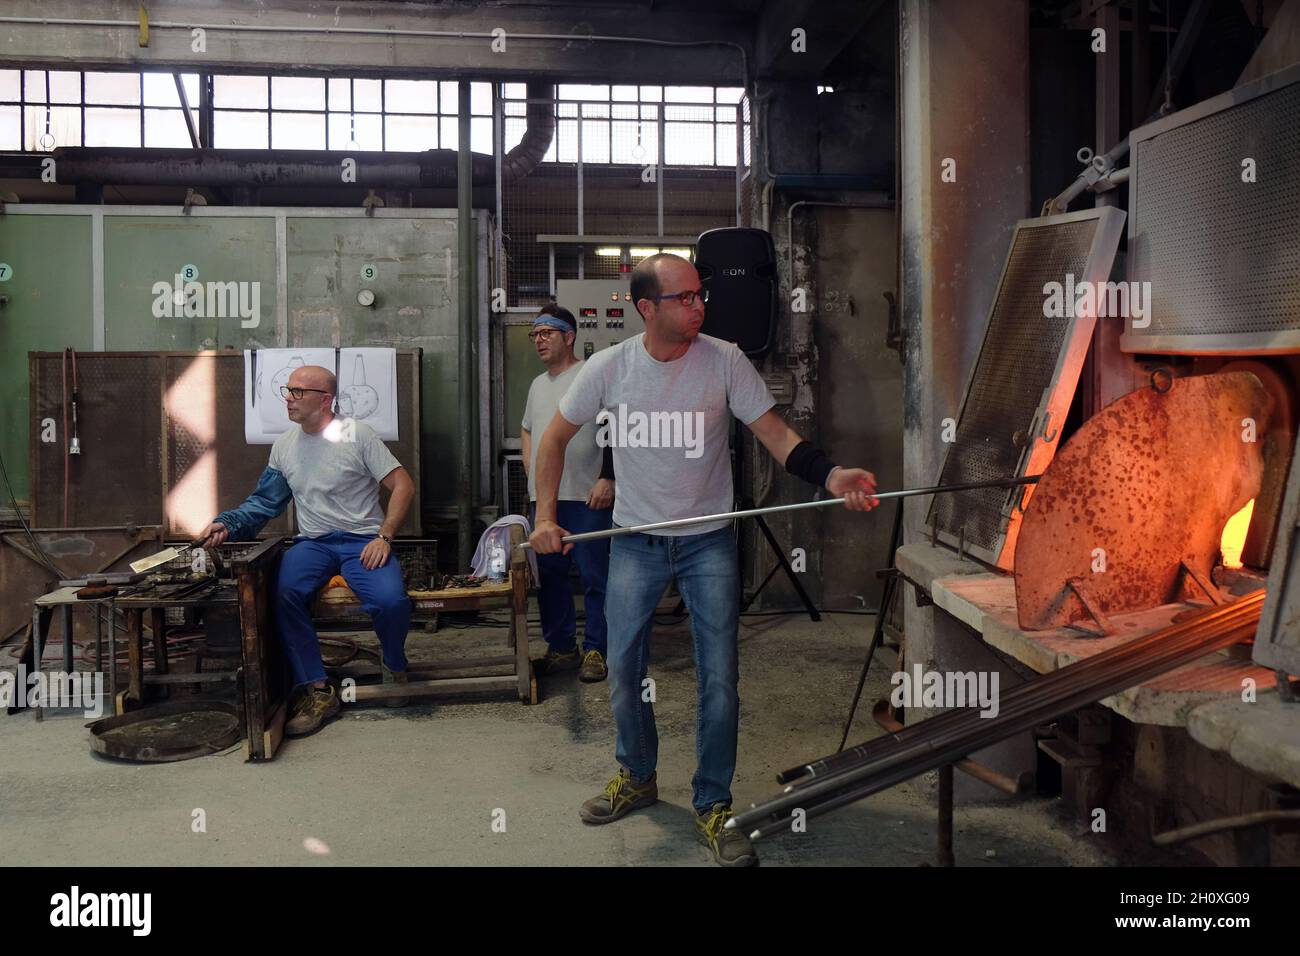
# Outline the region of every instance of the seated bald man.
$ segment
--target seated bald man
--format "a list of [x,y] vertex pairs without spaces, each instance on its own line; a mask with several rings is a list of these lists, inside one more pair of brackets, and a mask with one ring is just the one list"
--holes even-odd
[[[309,611],[317,591],[339,572],[363,603],[382,645],[383,681],[405,683],[407,666],[404,647],[412,611],[398,562],[390,559],[393,536],[404,521],[414,495],[414,481],[371,427],[362,422],[343,423],[332,412],[337,383],[334,374],[319,365],[296,368],[281,391],[293,426],[277,438],[256,489],[239,507],[220,513],[205,531],[205,547],[254,538],[268,521],[281,514],[293,499],[300,535],[284,553],[278,573],[275,622],[292,670],[295,689],[301,691],[285,728],[286,736],[298,737],[317,732],[342,706],[333,687],[326,683],[319,642]],[[379,485],[392,492],[386,515],[379,505]],[[389,698],[389,706],[404,706],[405,698]]]

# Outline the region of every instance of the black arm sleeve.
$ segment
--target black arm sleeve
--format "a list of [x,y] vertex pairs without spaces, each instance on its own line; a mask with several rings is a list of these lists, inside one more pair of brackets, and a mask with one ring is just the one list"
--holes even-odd
[[788,473],[820,488],[824,488],[826,480],[832,470],[836,467],[824,451],[805,440],[796,445],[788,455],[785,466]]
[[615,476],[612,453],[612,445],[606,445],[603,450],[602,463],[599,478],[602,479],[615,480]]

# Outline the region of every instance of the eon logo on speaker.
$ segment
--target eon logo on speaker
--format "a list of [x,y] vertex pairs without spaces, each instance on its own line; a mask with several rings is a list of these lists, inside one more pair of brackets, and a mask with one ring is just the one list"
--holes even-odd
[[747,273],[745,269],[738,268],[722,269],[721,271],[723,275],[732,276],[743,276]]

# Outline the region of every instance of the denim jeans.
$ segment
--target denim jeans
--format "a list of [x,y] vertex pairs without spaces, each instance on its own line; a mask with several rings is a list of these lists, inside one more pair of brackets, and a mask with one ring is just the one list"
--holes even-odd
[[610,700],[616,726],[616,760],[638,780],[648,780],[657,767],[658,740],[650,691],[644,686],[649,662],[649,642],[655,609],[670,579],[675,579],[688,610],[695,655],[698,698],[696,739],[697,769],[692,781],[694,809],[704,813],[716,803],[731,803],[730,785],[735,771],[739,709],[737,644],[739,587],[737,547],[731,527],[708,533],[676,537],[636,534],[612,538],[606,604],[608,627]]
[[401,569],[394,556],[377,569],[367,570],[360,561],[361,550],[375,537],[343,532],[332,532],[319,538],[300,538],[284,552],[278,572],[275,623],[290,663],[294,686],[325,679],[318,637],[312,624],[310,610],[317,593],[333,575],[341,573],[372,619],[374,629],[381,642],[384,664],[394,671],[405,671],[407,667],[404,646],[410,621],[412,606],[405,589]]
[[[597,650],[604,657],[607,653],[605,601],[610,550],[610,539],[577,543],[569,554],[537,555],[539,580],[538,601],[543,635],[550,649],[565,652],[573,650],[576,640],[576,615],[569,575],[571,562],[576,562],[583,585],[585,618],[583,651]],[[557,502],[557,523],[569,533],[583,533],[610,529],[612,522],[612,509],[592,510],[585,502],[562,500]],[[530,507],[530,521],[535,525],[536,502]]]

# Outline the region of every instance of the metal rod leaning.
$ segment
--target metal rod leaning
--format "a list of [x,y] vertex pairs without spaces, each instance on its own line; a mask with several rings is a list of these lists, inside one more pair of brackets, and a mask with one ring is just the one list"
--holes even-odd
[[[763,507],[666,521],[627,527],[618,527],[606,530],[567,535],[560,539],[565,543],[574,543],[635,533],[690,526],[696,524],[823,507],[844,503],[844,497],[838,497],[798,503]],[[1037,483],[1041,475],[1021,477],[875,493],[872,497],[878,500],[891,499],[930,494],[955,492],[985,488],[1004,487]],[[526,549],[532,547],[526,539],[517,546]]]

